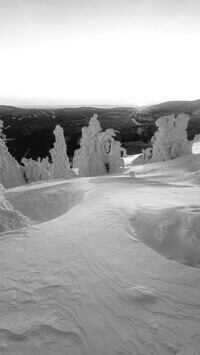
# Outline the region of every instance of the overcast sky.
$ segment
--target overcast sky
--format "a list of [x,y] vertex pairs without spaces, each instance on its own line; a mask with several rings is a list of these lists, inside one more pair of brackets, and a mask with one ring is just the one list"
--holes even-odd
[[80,104],[135,104],[139,105],[170,100],[192,100],[200,98],[200,0],[0,0],[0,104],[67,104],[71,105]]

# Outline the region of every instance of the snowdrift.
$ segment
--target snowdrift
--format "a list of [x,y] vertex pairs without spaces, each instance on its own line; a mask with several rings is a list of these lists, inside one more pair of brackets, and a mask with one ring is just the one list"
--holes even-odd
[[2,232],[6,232],[11,230],[15,230],[27,227],[31,225],[32,221],[17,210],[13,208],[13,206],[8,202],[4,196],[5,194],[5,190],[1,184],[0,185],[0,233]]
[[63,181],[56,180],[48,183],[46,182],[39,184],[32,184],[25,186],[21,189],[17,188],[11,189],[5,194],[6,197],[15,209],[20,211],[31,219],[34,224],[40,223],[54,219],[66,213],[74,206],[82,201],[84,197],[84,189],[86,189],[86,186],[81,188],[71,180]]
[[200,154],[195,156],[186,156],[164,163],[147,164],[143,166],[127,166],[123,173],[97,177],[74,179],[67,181],[60,180],[34,184],[7,190],[6,198],[12,205],[34,221],[34,227],[0,234],[2,276],[0,280],[0,353],[21,355],[34,354],[102,355],[129,354],[158,354],[166,355],[177,354],[192,355],[200,353],[200,338],[199,333],[200,311],[199,284],[200,242],[199,227],[200,197],[198,177],[200,164]]

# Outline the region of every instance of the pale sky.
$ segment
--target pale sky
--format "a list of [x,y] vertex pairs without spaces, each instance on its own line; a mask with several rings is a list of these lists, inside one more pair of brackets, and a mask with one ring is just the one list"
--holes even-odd
[[0,104],[20,105],[25,104],[35,104],[102,105],[106,104],[127,105],[139,105],[172,100],[194,100],[200,98],[200,0],[0,0]]

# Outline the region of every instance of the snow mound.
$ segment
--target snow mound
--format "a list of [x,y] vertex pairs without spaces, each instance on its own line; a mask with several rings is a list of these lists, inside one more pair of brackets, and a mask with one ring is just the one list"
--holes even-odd
[[183,185],[200,185],[200,157],[199,150],[196,144],[192,146],[195,150],[195,154],[187,155],[174,159],[169,160],[164,162],[150,162],[143,165],[131,165],[128,161],[126,174],[130,175],[134,173],[137,179],[142,178],[146,181],[151,181],[155,183],[157,182],[161,183],[172,184],[177,186],[182,184]]
[[133,302],[136,303],[153,303],[158,301],[159,300],[159,296],[157,292],[153,289],[149,287],[146,287],[142,285],[132,285],[128,287],[125,287],[124,290],[124,294],[122,297],[126,299],[126,303],[127,302],[132,304]]
[[64,214],[68,212],[72,207],[81,202],[84,196],[84,192],[79,186],[75,187],[72,182],[64,182],[62,181],[56,184],[46,183],[31,185],[34,189],[34,194],[31,187],[25,185],[23,190],[19,190],[15,189],[8,191],[7,198],[14,207],[30,218],[36,223],[45,222],[59,217]]

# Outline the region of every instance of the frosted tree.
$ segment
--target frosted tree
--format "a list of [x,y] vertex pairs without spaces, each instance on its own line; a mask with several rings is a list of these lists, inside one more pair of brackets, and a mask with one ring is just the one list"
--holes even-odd
[[126,152],[124,148],[121,147],[121,143],[119,141],[115,141],[114,137],[117,135],[113,129],[107,129],[105,132],[101,133],[100,138],[102,155],[103,155],[104,162],[108,167],[108,172],[111,173],[117,172],[122,168],[124,168],[124,161],[122,157],[122,156],[126,156]]
[[111,141],[111,147],[108,158],[109,166],[109,172],[112,173],[120,171],[120,169],[124,168],[125,164],[124,165],[124,160],[122,156],[122,153],[124,157],[126,154],[126,153],[125,149],[121,147],[121,143],[119,141],[115,141],[113,138]]
[[42,180],[49,180],[51,177],[50,171],[48,169],[44,168],[42,163],[40,159],[36,160],[23,158],[22,161],[22,162],[24,165],[23,170],[25,179],[27,183],[29,183]]
[[3,124],[1,120],[0,123],[0,182],[4,187],[9,188],[17,186],[24,185],[25,183],[25,179],[24,181],[22,169],[16,160],[12,157],[7,148],[5,143],[3,133],[2,135],[2,130]]
[[113,137],[116,135],[115,131],[112,129],[108,129],[103,133],[99,122],[97,118],[99,116],[95,113],[90,120],[88,127],[82,127],[82,137],[80,143],[81,148],[75,151],[73,162],[73,168],[79,168],[79,176],[92,176],[103,175],[109,172],[115,172],[119,170],[119,168],[123,167],[124,162],[121,156],[125,151],[121,146],[120,142],[116,142]]
[[185,155],[192,153],[192,142],[189,142],[187,138],[187,131],[186,131],[189,119],[189,115],[181,113],[176,116],[174,115],[164,116],[160,118],[156,121],[156,126],[158,127],[158,131],[155,134],[152,140],[153,144],[152,153],[152,161],[163,161],[173,159]]
[[71,170],[70,169],[69,159],[67,155],[67,149],[63,131],[63,128],[58,125],[57,125],[54,131],[55,139],[54,147],[50,150],[50,154],[52,159],[52,163],[50,167],[50,171],[52,179],[63,179],[73,177],[75,176],[75,173]]
[[108,173],[110,171],[109,164],[109,153],[110,155],[112,141],[114,141],[113,137],[117,135],[113,129],[108,129],[104,132],[103,132],[99,135],[99,139],[102,156],[103,161],[107,168]]
[[54,179],[63,179],[76,176],[74,172],[70,168],[69,160],[66,151],[67,149],[64,136],[62,127],[57,125],[54,131],[55,138],[54,147],[50,151],[52,162],[51,164],[48,157],[41,159],[40,157],[36,160],[23,158],[22,162],[24,165],[23,170],[25,179],[29,183],[36,181]]
[[79,176],[93,176],[106,174],[106,167],[102,157],[102,153],[99,140],[99,136],[101,132],[100,122],[97,119],[98,115],[94,114],[90,120],[88,127],[82,127],[82,137],[80,142],[79,163]]
[[183,114],[185,113],[181,113],[177,115],[177,117],[173,114],[168,116],[164,116],[160,118],[156,121],[156,125],[158,129],[154,135],[151,140],[152,146],[142,151],[142,155],[135,160],[134,164],[153,162],[165,161],[189,154],[192,154],[192,142],[188,141],[187,136],[187,127],[189,119],[189,115]]

